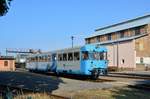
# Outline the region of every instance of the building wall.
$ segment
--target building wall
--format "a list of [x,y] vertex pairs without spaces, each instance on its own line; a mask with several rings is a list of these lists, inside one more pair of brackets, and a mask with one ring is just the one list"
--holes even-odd
[[134,48],[134,43],[135,45],[134,40],[131,41],[123,42],[122,42],[118,45],[118,49],[119,51],[118,52],[119,56],[118,54],[119,59],[118,57],[119,63],[120,68],[136,68],[135,60],[136,52]]
[[108,65],[111,69],[111,67],[120,68],[129,68],[133,69],[136,68],[135,59],[136,53],[134,48],[134,44],[135,44],[133,40],[131,41],[129,41],[118,43],[106,45],[106,46],[108,50],[108,57],[109,63]]
[[117,67],[117,45],[115,44],[110,44],[106,46],[108,50],[108,55],[107,53],[109,62],[108,66],[111,67]]
[[136,63],[139,64],[150,64],[150,25],[147,25],[147,33],[148,35],[137,39],[136,38],[135,43],[136,57]]
[[[15,61],[13,60],[0,60],[0,71],[14,71],[15,69]],[[5,63],[6,62],[8,63]]]

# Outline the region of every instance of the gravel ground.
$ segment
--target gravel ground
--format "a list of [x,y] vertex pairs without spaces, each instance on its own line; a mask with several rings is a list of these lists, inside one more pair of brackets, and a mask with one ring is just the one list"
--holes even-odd
[[65,96],[68,92],[69,94],[79,91],[84,90],[99,89],[108,89],[113,87],[114,86],[110,83],[106,83],[102,82],[104,83],[94,82],[83,81],[77,80],[75,80],[63,78],[62,79],[64,83],[60,83],[59,85],[59,89],[58,89],[54,91],[53,92],[53,93],[58,95],[59,94],[64,95],[65,92]]

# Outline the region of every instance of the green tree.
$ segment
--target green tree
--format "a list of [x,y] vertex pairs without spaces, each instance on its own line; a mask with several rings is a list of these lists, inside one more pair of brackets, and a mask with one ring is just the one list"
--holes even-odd
[[0,0],[0,16],[4,16],[8,11],[10,7],[10,2],[13,0]]

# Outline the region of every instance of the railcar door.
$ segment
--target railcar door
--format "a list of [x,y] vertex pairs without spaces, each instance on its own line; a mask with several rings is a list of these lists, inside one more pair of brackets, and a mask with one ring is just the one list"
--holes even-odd
[[81,63],[80,69],[83,74],[90,75],[91,72],[89,71],[91,60],[90,59],[89,52],[87,51],[82,51],[81,54],[81,58],[80,65]]
[[53,54],[52,55],[52,64],[50,68],[50,71],[55,72],[56,72],[57,68],[56,53],[55,53]]

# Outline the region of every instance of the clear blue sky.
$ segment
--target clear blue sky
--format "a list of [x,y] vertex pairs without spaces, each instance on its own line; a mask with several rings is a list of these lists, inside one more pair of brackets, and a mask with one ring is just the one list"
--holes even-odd
[[150,14],[150,0],[13,0],[12,5],[9,11],[6,16],[0,17],[0,50],[1,52],[5,50],[5,48],[29,48],[40,49],[48,51],[49,50],[53,50],[67,47],[71,47],[71,35],[75,35],[75,45],[84,45],[84,38],[94,32],[96,28],[105,26],[120,22],[125,20],[130,19],[147,14]]

